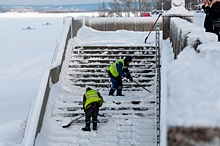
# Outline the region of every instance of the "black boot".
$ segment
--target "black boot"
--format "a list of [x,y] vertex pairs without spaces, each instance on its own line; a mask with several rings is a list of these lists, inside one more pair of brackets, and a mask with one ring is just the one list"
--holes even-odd
[[117,95],[115,96],[124,96],[126,95],[122,95],[122,89],[117,89]]
[[96,122],[94,123],[93,124],[93,128],[92,128],[95,132],[97,129],[97,122]]
[[113,88],[111,88],[109,92],[109,95],[107,96],[114,96],[115,89]]
[[115,95],[118,96],[126,96],[122,94],[117,94],[119,95]]
[[86,123],[86,127],[82,128],[83,131],[91,131],[90,127],[90,123]]

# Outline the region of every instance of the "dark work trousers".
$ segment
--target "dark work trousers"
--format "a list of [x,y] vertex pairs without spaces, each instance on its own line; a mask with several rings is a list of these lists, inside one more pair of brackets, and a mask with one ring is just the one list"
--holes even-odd
[[90,126],[90,120],[92,117],[93,126],[97,126],[97,118],[99,110],[99,108],[95,107],[91,107],[85,110],[85,119],[86,127]]
[[216,27],[214,28],[214,32],[218,37],[218,41],[220,41],[220,27]]
[[111,88],[114,92],[117,88],[117,95],[121,95],[122,93],[122,91],[123,85],[122,80],[120,76],[116,78],[112,78],[111,76],[112,87]]

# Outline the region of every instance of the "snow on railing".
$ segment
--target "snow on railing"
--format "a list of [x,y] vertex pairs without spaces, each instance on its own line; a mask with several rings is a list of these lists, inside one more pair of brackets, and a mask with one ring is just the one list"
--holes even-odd
[[178,54],[187,46],[190,45],[196,49],[199,44],[205,43],[213,41],[217,41],[216,39],[216,35],[213,33],[211,33],[205,32],[204,28],[202,27],[197,26],[192,23],[188,21],[177,17],[173,17],[170,21],[170,40],[172,43],[173,50],[174,54],[174,59],[176,59]]
[[203,44],[213,42],[218,42],[218,36],[213,33],[203,32],[192,32],[188,34],[187,37],[187,41],[185,42],[187,42],[186,46],[188,46],[189,45],[194,47],[194,49],[195,47],[197,51],[199,51],[198,48],[200,44]]
[[172,42],[172,46],[174,49],[174,58],[176,59],[180,51],[185,47],[187,43],[186,42],[187,35],[191,32],[195,31],[198,32],[204,32],[204,29],[201,27],[197,26],[190,22],[186,20],[180,18],[174,17],[170,19],[170,41]]
[[[125,30],[142,31],[150,31],[153,25],[157,18],[158,17],[114,17],[108,18],[110,17],[104,18],[106,17],[101,17],[99,18],[86,18],[85,21],[85,25],[94,29],[102,31],[113,31],[125,29]],[[161,17],[158,21],[158,22],[160,25],[160,30],[162,30],[162,19]]]
[[[62,59],[63,58],[59,58],[62,56],[60,55],[64,53],[64,52],[66,41],[66,36],[67,36],[69,32],[69,28],[71,24],[72,26],[72,17],[65,17],[63,21],[64,22],[64,26],[62,32],[59,44],[56,47],[54,51],[53,57],[52,60],[52,65],[53,63],[56,67],[56,65],[61,63]],[[55,62],[56,60],[56,64]]]

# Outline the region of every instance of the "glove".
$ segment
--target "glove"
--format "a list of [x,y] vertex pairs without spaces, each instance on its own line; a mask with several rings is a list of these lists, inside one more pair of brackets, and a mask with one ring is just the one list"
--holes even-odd
[[131,76],[129,79],[132,83],[133,79]]
[[131,76],[130,76],[126,76],[127,80],[128,78],[132,83],[133,79]]

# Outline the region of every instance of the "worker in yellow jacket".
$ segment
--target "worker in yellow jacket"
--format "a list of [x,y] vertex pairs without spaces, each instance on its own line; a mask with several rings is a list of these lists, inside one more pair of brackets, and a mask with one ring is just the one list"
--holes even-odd
[[97,129],[97,118],[99,111],[99,107],[101,107],[103,103],[103,98],[99,92],[90,88],[91,87],[87,87],[86,90],[85,94],[83,96],[83,107],[85,114],[85,122],[86,126],[83,128],[81,129],[84,131],[91,131],[90,126],[90,120],[92,117],[93,128],[92,128],[95,132]]
[[122,78],[125,77],[131,81],[132,83],[133,79],[134,78],[132,78],[128,69],[128,67],[131,61],[132,61],[132,57],[130,56],[128,56],[123,59],[117,61],[111,64],[109,68],[108,74],[111,80],[112,84],[111,88],[109,92],[109,96],[114,96],[114,93],[116,89],[117,91],[116,96],[125,96],[122,93],[123,84],[122,82]]

